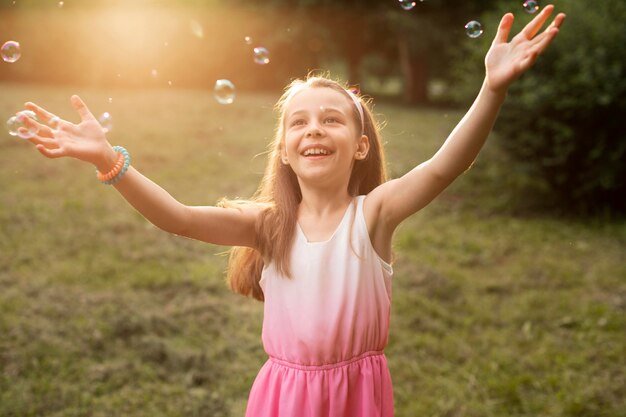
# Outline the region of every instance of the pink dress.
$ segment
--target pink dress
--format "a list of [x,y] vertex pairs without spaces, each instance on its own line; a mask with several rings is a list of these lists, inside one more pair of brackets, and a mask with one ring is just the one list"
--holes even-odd
[[357,196],[348,208],[336,231],[328,241],[309,243],[298,224],[291,255],[292,280],[281,277],[272,262],[264,267],[260,283],[265,297],[262,338],[265,350],[269,357],[257,376],[251,390],[245,417],[393,417],[393,396],[391,378],[383,351],[387,343],[390,316],[392,267],[377,255],[370,241],[363,213],[363,196]]

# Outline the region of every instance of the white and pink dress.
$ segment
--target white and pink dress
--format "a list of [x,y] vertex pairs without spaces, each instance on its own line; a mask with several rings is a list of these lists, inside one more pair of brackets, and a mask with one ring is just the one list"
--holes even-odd
[[257,376],[251,390],[245,417],[393,417],[393,396],[391,378],[383,351],[387,343],[390,317],[392,267],[378,256],[371,243],[363,213],[364,195],[354,198],[332,237],[325,242],[309,242],[298,225],[291,255],[292,279],[281,277],[273,262],[264,267],[260,283],[265,297],[262,338],[264,347],[269,357]]

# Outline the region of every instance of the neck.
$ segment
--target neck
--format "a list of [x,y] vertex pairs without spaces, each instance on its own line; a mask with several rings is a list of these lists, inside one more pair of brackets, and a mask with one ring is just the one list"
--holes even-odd
[[318,217],[322,217],[338,211],[343,211],[350,203],[353,197],[347,192],[347,186],[342,189],[335,188],[331,189],[309,188],[301,184],[302,200],[299,206],[299,215]]

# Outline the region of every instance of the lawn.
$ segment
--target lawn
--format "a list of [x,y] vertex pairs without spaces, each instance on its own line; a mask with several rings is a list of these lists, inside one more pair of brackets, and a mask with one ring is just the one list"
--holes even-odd
[[[230,293],[224,282],[225,248],[177,237],[158,230],[127,205],[113,188],[98,184],[92,167],[74,160],[47,160],[27,142],[0,133],[0,416],[243,416],[250,386],[266,357],[261,345],[262,303]],[[626,409],[626,223],[606,220],[561,218],[532,211],[520,190],[531,181],[516,170],[491,140],[472,168],[432,204],[403,223],[396,233],[392,322],[387,353],[393,380],[397,416],[485,416],[623,416]],[[275,94],[240,94],[232,105],[219,105],[208,90],[113,91],[0,84],[0,114],[5,120],[27,100],[35,101],[76,122],[68,97],[78,92],[95,113],[111,112],[115,124],[108,140],[131,151],[134,166],[187,205],[213,205],[220,197],[248,197],[254,192],[264,170],[266,146],[273,134]],[[432,155],[462,116],[463,111],[408,108],[391,103],[378,103],[374,111],[386,122],[383,133],[391,175],[397,177]]]

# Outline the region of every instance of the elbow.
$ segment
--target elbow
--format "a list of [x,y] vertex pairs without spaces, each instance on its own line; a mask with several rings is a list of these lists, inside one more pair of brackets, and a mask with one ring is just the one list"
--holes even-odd
[[472,162],[464,164],[457,166],[447,166],[439,167],[433,166],[432,172],[432,176],[440,183],[449,184],[451,183],[460,176],[467,172],[473,167],[474,161],[470,161]]
[[466,170],[456,170],[451,167],[439,166],[436,164],[429,164],[429,169],[428,171],[430,175],[431,181],[445,187],[454,181],[458,176],[462,174]]

